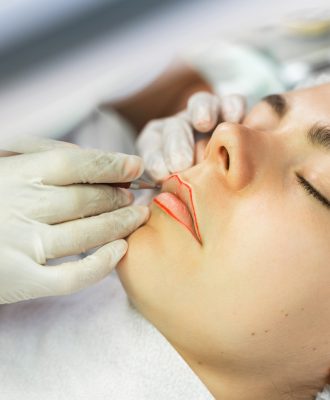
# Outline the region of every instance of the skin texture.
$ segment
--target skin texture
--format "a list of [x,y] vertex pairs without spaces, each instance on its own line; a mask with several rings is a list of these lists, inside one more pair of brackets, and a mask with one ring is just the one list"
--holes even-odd
[[221,123],[215,130],[207,146],[201,162],[178,175],[191,186],[202,240],[201,245],[188,230],[153,203],[151,216],[147,223],[129,236],[129,250],[116,269],[130,299],[142,314],[157,327],[182,356],[215,397],[223,400],[290,399],[312,399],[327,381],[330,367],[330,268],[330,210],[306,191],[297,180],[296,173],[300,174],[326,197],[330,199],[330,151],[309,144],[305,136],[308,129],[317,122],[330,124],[330,84],[307,89],[285,93],[289,108],[281,119],[267,102],[262,101],[252,109],[241,124]]

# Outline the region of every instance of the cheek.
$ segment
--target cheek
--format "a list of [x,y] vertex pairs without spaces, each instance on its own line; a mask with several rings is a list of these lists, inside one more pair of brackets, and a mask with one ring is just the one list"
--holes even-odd
[[[251,210],[247,203],[244,208],[237,210],[227,227],[214,238],[214,244],[205,257],[204,265],[206,266],[204,273],[208,296],[205,300],[213,308],[210,314],[218,316],[215,323],[217,334],[231,342],[237,338],[236,346],[256,335],[272,332],[285,338],[292,327],[301,324],[306,325],[306,317],[300,313],[302,308],[311,310],[311,301],[321,289],[326,300],[325,278],[330,276],[326,271],[326,263],[316,272],[314,267],[319,257],[319,252],[311,249],[317,245],[309,228],[302,225],[300,219],[295,219],[293,210],[288,216],[282,213],[286,210],[266,207],[256,210],[255,205]],[[317,305],[314,300],[315,309],[317,313]]]

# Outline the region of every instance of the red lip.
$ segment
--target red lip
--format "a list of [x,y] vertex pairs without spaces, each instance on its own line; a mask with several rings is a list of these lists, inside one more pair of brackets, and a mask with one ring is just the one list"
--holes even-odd
[[[193,192],[191,187],[188,183],[183,181],[177,174],[173,174],[162,184],[162,193],[158,196],[155,197],[153,201],[167,213],[190,230],[197,240],[202,244],[202,241],[200,233],[193,199]],[[173,208],[171,204],[172,201],[180,203],[182,206],[180,211],[173,212]],[[167,199],[164,199],[166,192],[173,195]],[[191,217],[192,223],[188,223]],[[184,215],[188,213],[191,215]],[[178,209],[175,206],[174,209]]]

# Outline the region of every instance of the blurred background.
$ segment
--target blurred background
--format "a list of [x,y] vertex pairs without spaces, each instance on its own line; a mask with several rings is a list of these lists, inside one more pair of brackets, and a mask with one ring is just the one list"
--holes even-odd
[[182,58],[200,70],[219,92],[239,91],[249,96],[250,102],[272,91],[290,88],[313,74],[330,70],[330,6],[328,0],[279,0],[272,2],[256,0],[84,0],[0,0],[0,108],[1,136],[12,136],[20,134],[37,134],[56,138],[71,128],[101,101],[115,99],[126,96],[141,88],[157,76],[176,58]]

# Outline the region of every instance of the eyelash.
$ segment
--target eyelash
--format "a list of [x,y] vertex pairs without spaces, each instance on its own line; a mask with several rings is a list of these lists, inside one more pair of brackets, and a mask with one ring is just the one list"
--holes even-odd
[[297,179],[300,185],[304,186],[303,187],[307,192],[307,193],[311,195],[319,201],[328,208],[330,208],[330,204],[327,199],[323,196],[307,181],[301,176],[298,174],[296,174]]

